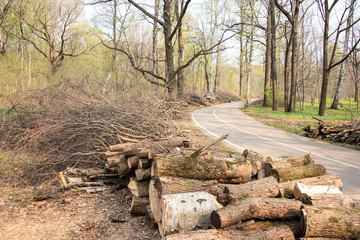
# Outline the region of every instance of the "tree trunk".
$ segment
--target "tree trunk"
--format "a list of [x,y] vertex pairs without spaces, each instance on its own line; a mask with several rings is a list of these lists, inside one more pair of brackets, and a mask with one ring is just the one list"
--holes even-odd
[[[343,48],[343,57],[345,57],[347,53],[349,40],[351,25],[353,21],[353,16],[355,5],[356,0],[352,0],[349,4],[350,4],[350,8],[348,17],[347,22],[347,27],[345,35],[345,40]],[[342,86],[343,85],[344,75],[345,61],[341,62],[339,77],[336,90],[331,108],[332,109],[337,109],[339,103]]]
[[231,196],[235,199],[242,198],[254,197],[265,198],[270,198],[275,197],[279,195],[279,189],[277,180],[273,177],[269,177],[259,180],[253,181],[243,184],[220,184],[221,188],[227,187],[230,191]]
[[190,193],[186,193],[163,195],[161,201],[161,206],[162,218],[159,229],[161,236],[165,236],[170,234],[176,231],[188,231],[197,228],[208,229],[211,225],[210,216],[212,211],[217,210],[224,207],[216,201],[214,196],[212,196],[206,192],[192,192]]
[[133,195],[137,197],[144,197],[149,196],[149,181],[145,181],[139,182],[134,178],[130,178],[130,181],[127,187],[128,187]]
[[273,105],[272,109],[277,112],[278,106],[277,85],[277,77],[276,48],[276,30],[275,13],[275,9],[274,0],[270,0],[271,23],[271,74],[273,93]]
[[353,239],[357,239],[360,235],[360,211],[353,211],[349,209],[345,208],[322,208],[311,206],[304,206],[302,213],[303,235],[305,237],[325,237],[330,238]]
[[260,239],[283,240],[293,240],[295,239],[291,229],[286,226],[282,226],[280,227],[274,227],[263,230],[249,231],[224,230],[218,230],[214,229],[194,231],[186,233],[182,233],[170,235],[165,238],[168,240],[185,240],[183,239],[190,240],[237,240]]
[[150,182],[149,191],[150,205],[156,222],[161,222],[161,214],[160,210],[161,196],[170,194],[191,192],[206,191],[210,193],[215,195],[219,189],[217,181],[203,181],[192,179],[188,179],[176,177],[161,177],[157,178],[153,178]]
[[355,195],[335,194],[317,194],[310,197],[306,198],[307,202],[306,204],[321,208],[323,207],[326,208],[341,208],[356,209],[360,209],[360,196],[359,194]]
[[298,63],[298,20],[299,12],[300,0],[296,0],[295,3],[295,9],[292,21],[292,46],[291,67],[291,76],[290,97],[289,107],[288,111],[291,112],[295,112],[296,98],[297,79]]
[[270,93],[269,92],[271,76],[270,74],[271,72],[271,15],[270,6],[268,6],[268,10],[267,12],[268,14],[267,19],[266,38],[266,44],[265,63],[265,69],[264,88],[263,107],[270,107],[269,98]]
[[163,33],[164,33],[165,54],[166,70],[167,81],[168,97],[171,99],[175,99],[176,95],[176,90],[177,84],[175,71],[174,64],[174,58],[173,54],[174,50],[172,42],[171,32],[172,32],[171,10],[172,6],[171,5],[171,1],[167,0],[165,1],[164,2],[164,9],[163,13],[164,25]]
[[250,161],[239,161],[234,163],[228,160],[219,159],[213,158],[194,158],[190,156],[178,156],[176,157],[161,158],[157,158],[153,161],[152,168],[152,173],[156,176],[172,176],[205,180],[210,180],[214,179],[223,180],[232,180],[232,183],[242,183],[249,182],[251,178],[252,174],[252,167]]
[[285,182],[279,183],[279,187],[280,191],[282,197],[290,198],[294,198],[293,194],[293,190],[297,182],[302,183],[309,186],[315,185],[319,185],[336,186],[341,190],[343,185],[341,180],[338,175],[333,174],[331,175],[326,175],[308,178],[300,179],[292,181]]
[[327,96],[327,91],[329,78],[330,70],[328,67],[328,61],[329,55],[328,57],[329,45],[329,24],[330,12],[329,12],[327,4],[328,4],[327,0],[325,2],[325,7],[324,26],[323,47],[323,76],[321,88],[321,93],[319,109],[319,115],[324,117],[325,113]]
[[[290,39],[286,41],[286,46],[284,60],[284,104],[285,112],[289,112],[288,88],[289,70],[289,59],[290,47],[292,43],[292,35],[291,33]],[[286,30],[286,23],[285,25],[285,32]]]
[[[178,66],[179,70],[177,74],[177,97],[181,99],[182,98],[183,98],[185,82],[184,73],[184,69],[181,68],[184,64],[185,47],[184,46],[183,33],[182,24],[181,22],[178,31]],[[178,22],[179,20],[179,10],[180,12],[183,10],[184,2],[183,0],[175,0],[175,8],[177,19]],[[181,2],[180,6],[180,10],[179,7],[179,1]]]
[[147,197],[137,197],[133,196],[131,205],[130,212],[133,215],[141,215],[143,216],[147,215],[147,208],[146,208],[149,203],[149,198]]
[[[152,48],[153,68],[153,72],[154,74],[158,74],[158,46],[157,48],[158,42],[158,28],[157,23],[158,22],[154,21],[153,26],[153,44]],[[157,17],[158,19],[159,13],[160,0],[155,0],[155,2],[154,7],[155,11],[154,15],[156,19]],[[152,89],[153,93],[156,93],[157,91],[157,86],[154,84],[152,84]],[[151,79],[154,81],[157,79],[154,77]]]
[[[295,238],[297,238],[301,237],[302,231],[301,225],[300,223],[300,219],[296,220],[282,221],[275,220],[261,221],[257,221],[251,220],[250,221],[238,224],[231,226],[232,229],[243,230],[241,231],[259,230],[268,229],[272,227],[279,227],[284,226],[284,225],[289,227],[293,233]],[[249,224],[245,224],[248,223],[249,222]]]
[[279,182],[293,181],[294,180],[306,178],[319,176],[326,175],[326,170],[324,166],[319,164],[308,164],[310,165],[306,165],[297,167],[293,167],[275,168],[271,169],[271,175],[275,177],[278,181]]
[[216,211],[211,214],[211,221],[213,226],[217,228],[224,228],[228,226],[232,225],[238,222],[253,219],[258,219],[262,220],[269,219],[273,219],[292,220],[300,218],[300,213],[302,206],[302,202],[298,201],[286,199],[268,198],[250,198],[242,201],[238,201]]

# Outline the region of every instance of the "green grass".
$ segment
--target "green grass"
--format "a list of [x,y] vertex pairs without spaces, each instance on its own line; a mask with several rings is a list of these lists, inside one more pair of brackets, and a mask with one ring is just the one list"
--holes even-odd
[[[251,106],[244,108],[242,111],[248,115],[270,126],[289,132],[300,135],[306,134],[303,128],[309,125],[313,127],[317,125],[318,121],[312,118],[315,117],[321,119],[327,122],[335,123],[346,122],[351,122],[355,120],[360,117],[360,112],[357,108],[356,102],[342,99],[339,105],[338,110],[329,109],[332,103],[332,99],[328,99],[327,103],[327,107],[326,111],[325,116],[318,116],[318,107],[319,103],[316,101],[313,107],[309,102],[305,102],[305,110],[301,110],[298,103],[296,107],[296,112],[292,113],[288,113],[284,112],[284,108],[279,108],[279,111],[274,111],[270,108],[259,105]],[[336,143],[336,144],[357,149],[360,149],[360,147],[354,146],[349,145],[341,143]]]

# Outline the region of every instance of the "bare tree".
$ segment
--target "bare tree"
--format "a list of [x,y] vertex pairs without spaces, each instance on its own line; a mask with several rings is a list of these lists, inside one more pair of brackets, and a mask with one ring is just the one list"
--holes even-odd
[[66,57],[75,57],[85,52],[84,48],[79,38],[82,35],[75,26],[82,10],[82,3],[76,0],[66,2],[58,0],[44,1],[23,1],[16,10],[16,14],[19,20],[20,35],[17,37],[29,43],[41,54],[48,60],[51,65],[51,73],[55,73],[62,64]]
[[[348,48],[349,39],[350,33],[350,27],[353,21],[353,17],[355,6],[356,0],[351,0],[350,5],[349,15],[347,21],[347,28],[345,32],[345,40],[343,48],[343,58],[347,52]],[[339,103],[341,91],[344,79],[344,72],[345,62],[344,60],[341,64],[340,69],[339,78],[338,80],[336,92],[334,96],[332,106],[329,108],[333,109],[337,109]]]
[[6,44],[10,35],[10,33],[14,25],[15,24],[11,24],[9,25],[6,20],[14,0],[0,0],[0,55],[4,55],[6,52]]
[[331,5],[330,5],[328,0],[318,0],[317,3],[322,16],[324,22],[323,43],[323,73],[321,89],[321,95],[319,109],[319,115],[324,117],[325,113],[327,94],[328,89],[329,77],[331,70],[346,60],[356,48],[360,41],[360,37],[356,40],[351,49],[349,49],[347,53],[343,55],[341,59],[336,62],[335,58],[337,46],[339,42],[340,35],[348,29],[353,27],[357,23],[360,21],[360,18],[356,18],[350,26],[342,27],[346,20],[346,12],[350,9],[351,5],[347,6],[340,17],[338,25],[335,30],[335,38],[333,42],[333,49],[330,55],[329,52],[329,37],[330,39],[329,29],[330,17],[331,13],[339,1],[340,0],[334,0]]
[[271,75],[273,91],[273,105],[272,109],[277,112],[278,107],[278,103],[277,84],[277,77],[276,58],[276,33],[275,14],[275,9],[274,5],[276,1],[274,3],[274,0],[270,0],[270,6],[269,4],[270,9],[271,21]]

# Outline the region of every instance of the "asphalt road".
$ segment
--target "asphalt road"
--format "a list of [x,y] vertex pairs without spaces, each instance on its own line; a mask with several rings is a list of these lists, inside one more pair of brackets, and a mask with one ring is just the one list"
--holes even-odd
[[222,142],[231,147],[235,150],[241,152],[245,149],[251,149],[262,154],[276,157],[285,156],[300,156],[311,152],[311,156],[316,163],[322,164],[326,167],[328,174],[336,173],[343,180],[343,192],[349,194],[360,194],[360,151],[350,149],[321,142],[282,131],[266,125],[257,121],[241,112],[240,109],[244,104],[240,102],[236,102],[200,109],[192,113],[192,120],[196,126],[209,135],[216,138],[228,133],[231,135]]

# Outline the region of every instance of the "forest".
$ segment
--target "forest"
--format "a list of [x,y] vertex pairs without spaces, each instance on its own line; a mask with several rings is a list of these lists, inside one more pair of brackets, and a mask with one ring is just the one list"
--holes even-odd
[[1,106],[11,108],[34,91],[65,83],[82,88],[86,92],[110,95],[134,90],[139,95],[151,95],[173,99],[180,99],[190,94],[211,94],[221,91],[227,91],[238,95],[240,99],[263,98],[263,106],[283,107],[285,112],[295,112],[296,102],[300,103],[300,109],[304,108],[305,102],[311,100],[312,104],[319,104],[319,115],[325,115],[327,98],[332,98],[331,108],[337,109],[340,97],[351,99],[359,102],[359,67],[360,11],[356,0],[339,1],[319,0],[263,0],[249,1],[227,0],[175,0],[136,1],[130,0],[66,0],[35,1],[27,0],[0,0],[0,68]]

